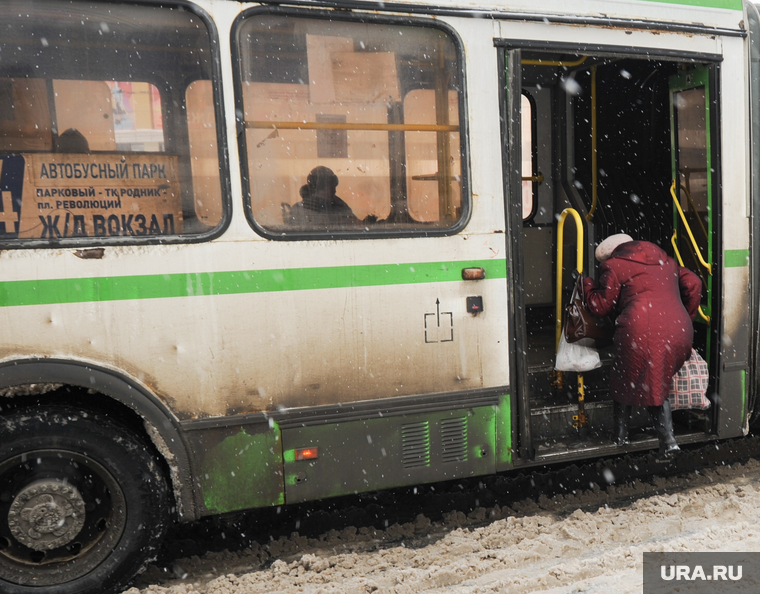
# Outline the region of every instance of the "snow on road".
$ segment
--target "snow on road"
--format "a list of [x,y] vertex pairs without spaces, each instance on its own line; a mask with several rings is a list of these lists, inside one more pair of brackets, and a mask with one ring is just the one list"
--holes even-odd
[[431,522],[422,515],[413,523],[391,526],[386,530],[350,527],[311,539],[297,535],[237,552],[214,553],[177,561],[174,573],[182,577],[170,579],[157,568],[151,568],[127,594],[297,594],[357,594],[481,594],[542,592],[548,594],[605,593],[642,593],[642,553],[649,551],[760,551],[760,463],[752,459],[745,464],[710,469],[689,475],[609,487],[604,491],[593,484],[588,491],[518,503],[508,507],[478,508],[467,516],[461,512],[448,512],[441,522]]

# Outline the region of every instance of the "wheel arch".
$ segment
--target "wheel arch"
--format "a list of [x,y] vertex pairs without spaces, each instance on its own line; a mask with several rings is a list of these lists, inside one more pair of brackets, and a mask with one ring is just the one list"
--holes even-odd
[[[19,386],[37,384],[53,384],[52,388],[41,393],[54,391],[58,386],[69,386],[99,393],[133,412],[142,422],[142,431],[152,444],[167,466],[177,506],[177,515],[183,522],[198,519],[198,507],[195,501],[194,481],[188,448],[176,417],[166,405],[137,380],[119,372],[86,362],[57,359],[24,359],[0,363],[0,391]],[[7,396],[15,403],[23,403],[29,396],[22,394]],[[99,408],[103,408],[103,403],[99,402]],[[41,392],[31,392],[37,396]]]

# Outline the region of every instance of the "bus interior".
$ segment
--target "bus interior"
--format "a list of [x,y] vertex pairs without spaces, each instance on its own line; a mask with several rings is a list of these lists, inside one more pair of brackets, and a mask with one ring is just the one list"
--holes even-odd
[[[579,250],[585,274],[596,277],[595,246],[610,234],[623,233],[655,243],[703,279],[703,300],[695,327],[695,348],[708,359],[715,341],[708,321],[713,301],[710,265],[717,227],[712,223],[717,213],[716,174],[709,166],[718,146],[715,133],[710,144],[710,131],[718,103],[709,96],[718,66],[687,59],[662,59],[625,55],[507,49],[505,63],[512,67],[512,77],[520,80],[522,158],[522,216],[511,211],[521,223],[519,233],[514,225],[515,312],[525,311],[525,316],[516,316],[516,353],[526,353],[524,364],[517,358],[517,397],[522,417],[520,436],[522,455],[547,460],[576,448],[612,447],[609,440],[614,415],[607,388],[612,348],[602,349],[602,367],[584,374],[585,396],[580,405],[575,373],[554,371],[558,308],[556,295],[562,293],[561,306],[567,305],[574,284],[572,276]],[[674,411],[674,422],[679,441],[697,439],[712,428],[712,411]],[[656,438],[653,422],[643,407],[635,407],[630,448],[651,446]],[[584,224],[583,243],[579,247],[573,217],[561,215],[568,207],[577,211]],[[561,246],[557,245],[559,221],[565,234]],[[676,197],[684,213],[682,218],[674,203]],[[556,271],[559,257],[564,270]]]

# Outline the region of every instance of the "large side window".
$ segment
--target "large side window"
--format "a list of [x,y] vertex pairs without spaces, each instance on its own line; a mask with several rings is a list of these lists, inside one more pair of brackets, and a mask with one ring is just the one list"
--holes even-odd
[[248,157],[244,168],[252,220],[258,229],[274,238],[363,233],[369,235],[394,231],[446,232],[456,229],[468,212],[462,173],[462,97],[459,50],[452,37],[442,29],[372,22],[354,22],[252,12],[237,29],[241,102],[245,129],[242,151]]
[[50,0],[30,3],[17,0],[0,5],[3,28],[0,43],[0,239],[20,244],[27,240],[58,242],[91,238],[97,242],[181,239],[212,234],[222,223],[223,215],[217,136],[217,116],[211,80],[212,71],[210,34],[200,17],[179,8],[83,3],[75,9]]

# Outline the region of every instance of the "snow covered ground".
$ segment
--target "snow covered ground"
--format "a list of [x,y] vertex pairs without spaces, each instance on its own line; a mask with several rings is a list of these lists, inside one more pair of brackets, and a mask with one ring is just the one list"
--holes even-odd
[[413,522],[380,530],[364,527],[333,530],[311,540],[296,533],[262,546],[258,545],[236,552],[215,552],[176,561],[171,575],[153,566],[127,594],[257,594],[262,593],[355,594],[489,594],[541,592],[546,594],[609,593],[642,593],[642,553],[648,551],[760,551],[760,463],[752,459],[745,464],[713,468],[692,474],[600,489],[596,484],[583,492],[520,502],[507,507],[477,508],[468,515],[454,510],[444,515],[442,521],[432,522],[422,514]]

